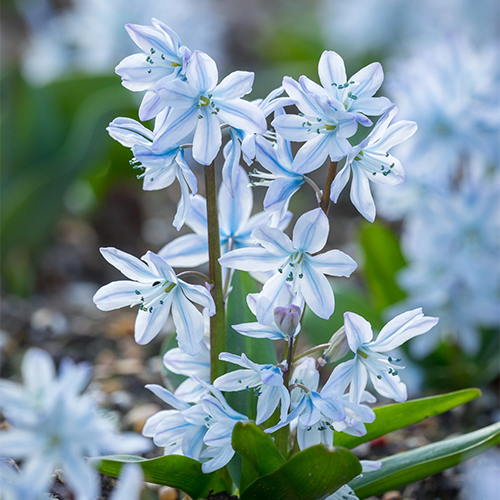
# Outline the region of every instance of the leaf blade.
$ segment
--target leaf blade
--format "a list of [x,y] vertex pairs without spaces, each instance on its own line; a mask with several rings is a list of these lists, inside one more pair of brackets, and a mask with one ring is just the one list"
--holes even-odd
[[372,496],[381,494],[386,491],[396,489],[429,476],[456,465],[500,443],[500,422],[467,434],[428,445],[383,459],[381,469],[364,474],[362,478],[356,479],[349,484],[361,500]]
[[241,493],[241,500],[319,500],[332,493],[352,479],[361,473],[361,466],[357,458],[350,452],[344,448],[321,445],[316,445],[300,452],[294,456],[273,473],[258,478]]
[[182,491],[194,499],[205,498],[211,490],[215,492],[226,491],[230,493],[223,479],[217,472],[206,474],[202,473],[201,463],[193,459],[178,455],[168,455],[151,459],[145,459],[141,457],[130,455],[113,455],[90,459],[91,464],[103,474],[117,478],[124,463],[138,463],[143,469],[145,481],[172,487]]
[[361,444],[365,443],[389,433],[395,430],[405,427],[450,410],[455,407],[466,403],[480,396],[482,392],[478,389],[466,389],[442,395],[428,397],[406,402],[389,405],[374,409],[376,416],[375,421],[370,424],[366,424],[367,434],[360,437],[353,436],[343,433],[335,432],[334,441],[335,445],[341,446],[351,449]]

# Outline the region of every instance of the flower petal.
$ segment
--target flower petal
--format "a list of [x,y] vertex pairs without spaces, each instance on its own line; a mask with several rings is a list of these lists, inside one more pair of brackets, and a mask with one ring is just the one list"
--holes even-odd
[[148,147],[150,147],[153,140],[153,134],[151,131],[135,120],[129,118],[117,117],[109,125],[107,129],[111,137],[127,147],[131,147],[138,144]]
[[197,125],[198,120],[197,115],[197,109],[193,107],[185,109],[174,109],[168,116],[164,124],[158,131],[153,142],[152,151],[155,153],[161,153],[179,142],[192,132]]
[[276,130],[278,134],[287,140],[299,142],[309,140],[313,135],[305,126],[307,118],[302,116],[289,114],[285,114],[276,117],[271,124]]
[[363,68],[350,78],[352,80],[357,84],[354,88],[353,92],[358,98],[369,97],[373,96],[383,83],[384,77],[383,69],[381,64],[377,62],[374,62]]
[[317,208],[302,215],[298,220],[293,230],[293,245],[296,250],[306,251],[310,254],[318,252],[325,246],[329,232],[329,222],[327,217],[321,208]]
[[351,172],[350,164],[346,162],[346,164],[342,169],[336,176],[332,183],[331,188],[330,199],[335,203],[337,203],[338,198],[340,194],[346,185],[349,180]]
[[213,96],[218,99],[232,99],[239,98],[251,92],[255,75],[253,72],[241,71],[235,71],[224,78],[213,90]]
[[373,331],[370,323],[358,314],[350,312],[346,312],[344,315],[344,321],[345,331],[350,349],[356,354],[360,347],[369,342],[373,337]]
[[192,153],[195,160],[203,165],[210,165],[217,155],[220,149],[222,141],[222,136],[220,128],[220,122],[218,117],[206,108],[200,108],[199,110],[198,121],[193,141],[193,148]]
[[183,293],[178,292],[176,298],[172,303],[172,314],[174,323],[176,327],[178,344],[181,349],[188,354],[195,355],[201,350],[201,344],[204,334],[204,322],[202,313],[185,297]]
[[100,288],[93,297],[94,304],[102,311],[108,311],[121,308],[127,306],[131,306],[141,303],[140,295],[136,293],[137,287],[137,282],[129,281],[114,281]]
[[209,315],[215,314],[215,304],[211,295],[209,291],[205,287],[198,285],[189,284],[180,280],[179,282],[182,290],[185,295],[191,302],[194,302],[209,310]]
[[337,144],[338,141],[332,133],[321,133],[316,135],[313,139],[308,140],[298,151],[292,164],[292,170],[297,173],[307,173],[322,166],[330,152],[332,143]]
[[334,249],[324,253],[307,257],[308,262],[319,272],[333,276],[349,277],[357,268],[357,264],[350,256],[339,250]]
[[143,345],[148,343],[159,333],[166,322],[170,313],[172,302],[172,295],[168,294],[164,300],[164,304],[160,306],[154,307],[152,312],[141,310],[138,311],[138,313],[135,324],[135,339],[138,344]]
[[408,340],[414,337],[427,332],[438,323],[439,319],[432,317],[425,317],[420,307],[411,311],[408,311],[397,316],[387,323],[382,329],[376,340],[370,344],[370,348],[379,352],[385,352],[397,348]]
[[351,166],[353,174],[350,196],[352,202],[360,213],[362,215],[369,221],[372,222],[375,220],[376,212],[375,204],[371,192],[368,178],[359,167],[354,164]]
[[173,267],[196,267],[208,262],[208,240],[206,235],[192,234],[188,234],[179,237],[169,243],[160,250],[158,254]]
[[213,89],[216,87],[218,79],[218,72],[216,62],[208,55],[200,51],[194,51],[188,62],[186,73],[186,77],[190,85],[199,93],[204,93]]
[[281,254],[277,256],[272,254],[266,248],[254,248],[250,247],[246,248],[237,249],[227,253],[220,258],[219,261],[222,266],[245,271],[269,271],[278,269],[284,262],[284,258]]
[[240,99],[230,99],[226,100],[216,100],[217,105],[220,109],[218,115],[220,119],[235,128],[253,133],[265,133],[267,129],[267,125],[266,120],[261,110],[253,103]]
[[100,248],[100,252],[107,261],[121,272],[127,277],[132,280],[147,283],[156,281],[157,277],[151,269],[143,262],[137,258],[127,253],[112,247],[108,247],[106,248]]
[[279,256],[282,260],[288,257],[295,250],[291,240],[289,238],[284,232],[277,228],[262,225],[252,230],[252,238],[258,242],[268,251],[274,256]]
[[318,66],[318,72],[321,83],[325,89],[334,95],[337,93],[331,90],[334,83],[336,88],[340,84],[344,84],[347,80],[344,62],[340,55],[333,51],[324,51],[321,56]]
[[333,290],[327,278],[306,261],[303,263],[303,278],[298,281],[300,289],[305,301],[315,315],[328,320],[333,313],[335,304]]

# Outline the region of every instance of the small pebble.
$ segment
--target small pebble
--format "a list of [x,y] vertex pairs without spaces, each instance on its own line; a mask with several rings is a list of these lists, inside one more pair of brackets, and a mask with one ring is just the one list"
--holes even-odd
[[161,486],[158,490],[158,499],[161,500],[177,500],[178,498],[178,494],[177,490],[168,486]]
[[390,491],[385,493],[382,498],[382,500],[401,500],[402,496],[400,492],[396,490],[392,491]]

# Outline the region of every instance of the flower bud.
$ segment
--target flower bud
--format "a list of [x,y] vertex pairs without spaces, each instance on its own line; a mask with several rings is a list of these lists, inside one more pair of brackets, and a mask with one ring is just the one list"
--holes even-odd
[[324,354],[324,359],[329,363],[335,362],[341,359],[350,352],[350,348],[347,339],[344,326],[342,326],[339,330],[334,333],[330,340],[330,345],[326,350]]
[[300,322],[301,314],[301,309],[297,306],[292,304],[288,304],[290,305],[279,307],[274,308],[274,317],[276,325],[280,330],[288,336],[293,336],[295,333]]

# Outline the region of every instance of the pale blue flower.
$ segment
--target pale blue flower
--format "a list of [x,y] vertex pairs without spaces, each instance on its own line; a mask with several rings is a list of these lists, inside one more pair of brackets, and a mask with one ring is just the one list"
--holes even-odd
[[201,396],[202,406],[211,419],[211,425],[204,438],[204,442],[208,448],[202,453],[202,457],[210,459],[202,464],[202,468],[203,472],[207,473],[215,471],[229,463],[235,452],[231,444],[232,435],[234,427],[238,422],[248,422],[248,418],[244,415],[237,412],[229,406],[221,392],[215,386],[206,384],[212,394]]
[[369,181],[392,186],[404,182],[405,174],[402,166],[398,159],[388,153],[391,148],[412,136],[417,130],[416,123],[409,121],[400,121],[390,124],[398,111],[394,105],[377,123],[369,135],[358,145],[354,147],[347,157],[345,165],[335,178],[331,187],[331,200],[337,202],[339,195],[347,183],[352,170],[353,177],[351,187],[351,200],[361,214],[370,222],[374,222],[376,211],[375,204],[370,189]]
[[[254,178],[259,180],[252,182],[256,186],[263,186],[268,188],[264,200],[264,209],[270,211],[279,211],[281,216],[287,211],[289,203],[292,197],[300,188],[305,183],[304,174],[309,172],[315,169],[315,167],[304,168],[302,172],[298,173],[293,170],[293,159],[290,142],[278,135],[274,144],[260,136],[255,139],[256,160],[270,173],[261,172],[256,169],[250,175]],[[282,113],[277,113],[276,116],[282,116]]]
[[383,396],[401,403],[407,399],[407,391],[397,372],[405,367],[396,364],[401,360],[383,354],[398,347],[411,338],[425,333],[438,323],[438,318],[425,317],[421,309],[417,309],[401,314],[393,319],[382,328],[376,340],[372,340],[373,334],[370,323],[360,316],[354,313],[348,312],[344,313],[344,325],[350,349],[355,353],[355,358],[337,366],[332,374],[330,382],[322,389],[327,393],[340,385],[346,386],[350,383],[350,400],[357,404],[361,401],[369,376],[376,391]]
[[[218,197],[219,230],[222,255],[232,249],[243,248],[256,245],[251,235],[253,230],[263,224],[271,224],[272,214],[261,212],[251,216],[253,205],[253,193],[249,183],[248,175],[241,166],[237,171],[237,181],[233,198],[225,184],[221,185]],[[208,235],[207,230],[208,224],[206,212],[206,199],[198,195],[192,198],[190,211],[186,219],[186,225],[193,230],[194,234],[183,235],[170,242],[159,251],[159,255],[166,260],[174,267],[195,267],[208,262]],[[287,213],[285,218],[280,222],[279,227],[285,228],[291,218],[291,214]]]
[[281,405],[280,416],[280,421],[285,421],[290,403],[290,396],[288,390],[283,383],[283,375],[280,366],[276,366],[271,364],[258,364],[253,362],[244,354],[238,356],[228,353],[220,353],[219,359],[245,368],[229,372],[217,378],[214,382],[214,386],[223,391],[228,392],[246,390],[252,388],[256,389],[258,395],[256,424],[259,425],[269,419],[276,409]]
[[144,475],[140,465],[133,463],[126,463],[122,468],[118,479],[118,483],[115,487],[110,497],[110,500],[140,500],[141,493],[144,483]]
[[199,352],[204,334],[204,322],[202,313],[194,306],[193,302],[209,310],[210,315],[215,314],[215,305],[209,291],[203,286],[189,284],[179,279],[166,261],[155,253],[149,251],[142,257],[142,261],[133,256],[114,248],[100,248],[100,250],[105,259],[132,281],[116,281],[104,286],[98,290],[94,297],[94,302],[99,309],[107,311],[127,306],[140,305],[135,325],[135,340],[141,345],[149,343],[160,331],[171,314],[176,328],[179,346],[184,352],[193,355]]
[[143,52],[131,55],[122,60],[114,70],[122,79],[122,84],[128,89],[134,91],[148,91],[144,97],[139,110],[139,116],[142,121],[148,120],[154,117],[165,108],[156,90],[156,86],[161,86],[162,82],[174,79],[185,74],[187,62],[190,56],[190,51],[181,42],[177,34],[162,22],[153,18],[152,21],[153,27],[131,24],[125,26],[131,38]]
[[[118,435],[107,420],[97,414],[95,404],[88,395],[79,395],[91,376],[87,366],[81,369],[68,360],[62,365],[58,378],[55,374],[55,368],[49,355],[37,349],[30,349],[23,361],[23,373],[27,386],[17,385],[17,398],[10,397],[7,401],[2,400],[2,406],[10,426],[8,431],[0,432],[0,456],[23,461],[23,468],[28,475],[32,473],[39,477],[41,488],[47,487],[50,482],[50,476],[56,468],[61,468],[65,479],[78,500],[96,498],[98,490],[98,479],[97,474],[84,457],[95,457],[103,454],[144,452],[150,450],[150,443],[140,436],[133,434]],[[18,418],[20,412],[30,413],[30,417]],[[12,397],[14,387],[10,385],[7,389]],[[13,419],[9,421],[9,415],[14,415]]]
[[[277,135],[272,132],[268,131],[263,134],[259,134],[231,127],[229,129],[231,138],[224,147],[224,156],[225,160],[222,171],[223,181],[230,192],[234,196],[235,185],[237,181],[236,176],[237,169],[242,152],[246,164],[250,166],[256,156],[256,139],[260,137],[266,137],[274,140]],[[275,116],[284,106],[293,105],[293,101],[289,98],[283,97],[279,97],[284,91],[284,87],[280,87],[271,92],[264,100],[260,99],[253,101],[262,111],[265,118],[275,111]]]
[[111,122],[107,129],[111,137],[132,150],[134,157],[131,161],[135,169],[142,169],[143,173],[136,176],[143,181],[143,189],[147,191],[157,190],[169,187],[177,178],[181,189],[181,199],[173,223],[178,230],[182,227],[189,211],[191,198],[189,192],[197,194],[197,179],[184,159],[184,150],[177,144],[163,151],[156,153],[152,151],[152,145],[157,131],[168,117],[170,109],[160,113],[156,119],[153,133],[137,121],[129,118],[117,118]]
[[[289,424],[297,429],[297,441],[301,450],[320,443],[332,446],[334,430],[357,435],[367,434],[363,422],[373,422],[375,415],[371,409],[364,405],[354,404],[343,394],[348,382],[332,374],[322,390],[318,391],[320,375],[316,367],[316,360],[311,357],[306,357],[295,367],[290,381],[292,389],[291,396],[291,406],[292,410],[285,423],[280,423],[265,432],[273,432],[284,425]],[[373,396],[364,393],[363,397],[373,403]]]
[[184,401],[189,402],[198,402],[201,396],[207,392],[207,389],[191,377],[194,375],[208,383],[210,382],[210,350],[209,343],[204,340],[200,343],[201,349],[197,354],[193,355],[187,354],[178,348],[171,349],[164,354],[163,361],[164,366],[171,372],[189,377],[179,385],[175,391],[174,395]]
[[326,319],[330,317],[334,309],[334,295],[329,282],[325,275],[348,276],[356,269],[357,265],[353,259],[339,250],[332,250],[318,255],[327,242],[329,230],[329,220],[322,210],[318,208],[306,213],[299,218],[293,230],[293,241],[279,229],[261,225],[252,232],[252,238],[259,243],[262,247],[251,247],[234,250],[224,255],[219,261],[222,266],[248,271],[279,271],[264,284],[257,303],[257,316],[262,324],[268,324],[272,322],[274,309],[282,289],[286,283],[291,284],[295,292],[300,295],[315,314]]
[[310,81],[301,76],[300,83],[287,76],[283,80],[283,86],[301,112],[300,116],[286,114],[276,117],[272,123],[278,134],[290,141],[307,141],[299,150],[293,162],[293,170],[298,173],[309,172],[320,167],[329,155],[332,161],[337,161],[346,156],[351,150],[351,146],[347,138],[353,136],[357,129],[356,115],[345,111],[344,105],[335,98],[326,94],[323,88],[315,84],[322,92],[312,94]]
[[[152,384],[145,386],[161,399],[175,409],[173,410],[161,410],[147,420],[143,430],[143,434],[154,438],[155,444],[165,448],[165,454],[180,454],[203,462],[202,467],[203,472],[207,473],[212,472],[226,465],[235,453],[231,446],[231,438],[234,425],[240,421],[248,421],[247,417],[233,410],[227,403],[221,392],[216,388],[193,375],[194,380],[212,394],[202,394],[200,404],[190,405],[159,385]],[[208,462],[203,460],[209,458]]]
[[0,492],[2,500],[47,500],[54,497],[49,496],[48,491],[51,482],[51,478],[47,471],[34,469],[28,470],[25,469],[19,470],[13,461],[9,460],[0,459]]
[[170,391],[156,384],[150,384],[145,386],[148,389],[174,409],[170,410],[162,410],[148,418],[142,432],[144,436],[152,437],[156,445],[163,448],[165,454],[178,454],[192,458],[199,461],[204,444],[203,439],[210,425],[210,418],[200,404],[191,405],[175,396]]
[[221,123],[226,123],[235,128],[257,133],[263,133],[267,130],[266,121],[261,110],[255,105],[240,98],[251,91],[254,78],[254,73],[239,71],[233,72],[218,84],[218,72],[215,61],[206,54],[195,50],[189,61],[186,71],[186,81],[176,79],[163,83],[159,93],[165,105],[173,108],[154,140],[153,151],[160,152],[169,148],[195,130],[193,142],[193,159],[204,165],[208,165],[214,160],[221,146],[222,137],[220,127]]
[[392,105],[389,99],[385,97],[373,97],[382,84],[384,78],[382,66],[377,62],[370,64],[359,71],[349,79],[347,79],[343,58],[334,51],[324,51],[319,61],[318,72],[323,88],[303,76],[301,83],[311,92],[320,95],[324,92],[331,97],[342,103],[346,111],[355,115],[357,122],[364,126],[371,126],[372,122],[364,115],[373,116],[379,116],[386,112]]

